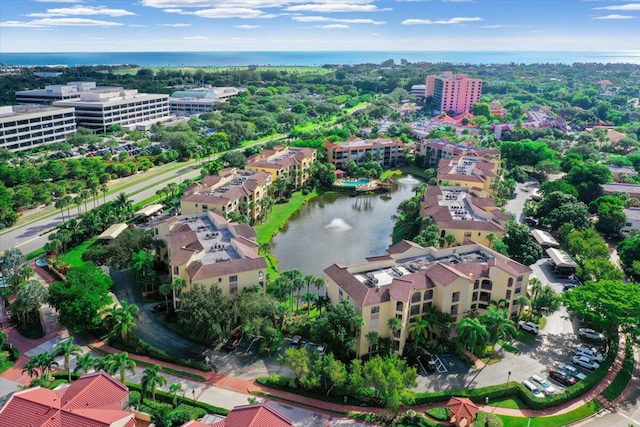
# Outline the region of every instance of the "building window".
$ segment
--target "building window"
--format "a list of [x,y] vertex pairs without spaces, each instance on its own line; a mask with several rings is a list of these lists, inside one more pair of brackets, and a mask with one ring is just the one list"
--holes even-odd
[[372,318],[369,323],[369,328],[372,330],[377,330],[379,326],[379,318],[377,317],[373,318]]
[[420,302],[422,296],[420,292],[417,292],[413,294],[411,301],[413,303]]
[[342,301],[343,297],[343,289],[341,288],[339,288],[339,300]]
[[452,295],[452,302],[458,302],[460,298],[460,292],[454,292]]
[[432,302],[428,302],[423,304],[423,313],[425,313],[429,308],[430,307],[432,306]]
[[513,278],[509,278],[508,280],[507,287],[510,288],[513,286]]
[[178,275],[179,273],[179,268],[178,266],[174,266],[173,269],[173,273],[174,275]]
[[424,295],[424,301],[431,300],[433,299],[433,289],[429,289],[431,290],[427,290]]
[[481,288],[487,290],[492,290],[492,283],[490,280],[484,279],[486,280],[482,280],[481,284]]
[[478,292],[474,292],[472,296],[472,301],[477,301],[478,299]]
[[238,287],[237,282],[232,282],[234,283],[230,283],[229,289],[229,293],[232,295],[234,295],[237,293],[238,289]]
[[478,289],[480,285],[479,280],[477,280],[474,282],[474,286],[473,288],[474,290]]
[[379,306],[374,306],[372,307],[371,308],[371,315],[378,314],[379,314],[380,308]]
[[403,311],[403,303],[401,302],[397,302],[396,305],[396,311]]
[[420,305],[412,305],[410,311],[410,315],[412,316],[420,314]]
[[512,296],[511,290],[507,290],[506,293],[506,298],[508,301],[511,300],[511,296]]
[[458,313],[458,305],[456,304],[451,306],[450,314],[453,316],[457,315]]

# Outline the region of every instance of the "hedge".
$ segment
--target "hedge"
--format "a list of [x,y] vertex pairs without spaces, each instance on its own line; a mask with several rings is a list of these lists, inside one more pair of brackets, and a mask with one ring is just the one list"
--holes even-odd
[[4,372],[12,366],[18,360],[19,356],[19,351],[16,347],[11,345],[5,344],[3,348],[0,349],[0,351],[7,351],[9,354],[7,359],[4,363],[0,364],[0,374]]
[[[224,408],[214,406],[203,402],[197,401],[178,395],[177,398],[178,405],[183,404],[203,409],[208,413],[226,416],[230,411]],[[157,390],[155,394],[157,402],[167,403],[172,405],[173,401],[173,394],[162,390]],[[130,392],[135,391],[142,394],[142,389],[140,385],[134,383],[126,382],[127,387],[129,388]]]
[[634,368],[635,361],[634,357],[633,346],[627,344],[624,360],[621,369],[616,377],[612,382],[601,394],[609,401],[614,401],[617,397],[621,395],[631,380]]
[[345,404],[345,396],[348,400],[347,403],[351,405],[372,406],[376,406],[383,407],[380,405],[376,405],[356,398],[350,391],[340,387],[335,387],[332,391],[331,395],[328,397],[323,389],[316,389],[306,390],[302,388],[294,388],[289,385],[294,379],[274,374],[269,377],[261,377],[256,379],[256,382],[264,386],[278,390],[294,393],[303,396],[332,403]]

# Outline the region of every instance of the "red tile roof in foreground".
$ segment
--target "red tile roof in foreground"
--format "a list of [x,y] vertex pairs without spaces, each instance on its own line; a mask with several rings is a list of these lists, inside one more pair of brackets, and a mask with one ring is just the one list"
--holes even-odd
[[237,406],[231,411],[225,420],[216,423],[211,426],[215,427],[294,427],[292,421],[287,418],[268,406],[264,404]]
[[478,411],[478,406],[472,402],[469,398],[452,397],[447,404],[447,408],[451,411],[452,415],[456,415],[458,419],[465,418],[473,420]]
[[118,426],[127,427],[135,427],[135,419],[133,414],[122,410],[123,404],[128,395],[128,389],[106,373],[100,372],[83,376],[68,387],[54,391],[38,387],[14,393],[6,404],[0,411],[0,427],[111,427],[116,421]]

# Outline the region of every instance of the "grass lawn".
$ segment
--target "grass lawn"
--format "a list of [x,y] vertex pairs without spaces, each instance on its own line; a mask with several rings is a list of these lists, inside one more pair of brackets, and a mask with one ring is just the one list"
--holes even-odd
[[514,427],[559,427],[567,425],[583,419],[598,412],[601,408],[601,405],[597,402],[592,400],[586,404],[574,410],[564,414],[546,417],[531,418],[529,423],[529,418],[523,417],[516,417],[501,415],[497,415],[503,422],[505,426]]
[[503,349],[509,352],[514,354],[518,354],[519,352],[519,350],[508,343],[507,343],[502,340],[498,340],[498,344],[500,344]]
[[27,260],[31,260],[40,258],[46,255],[46,250],[45,252],[44,248],[41,248],[29,253],[25,256]]
[[257,234],[257,239],[258,243],[269,242],[274,235],[284,226],[289,217],[303,206],[306,201],[320,194],[319,192],[315,191],[309,193],[308,195],[304,196],[299,191],[294,193],[290,200],[285,203],[273,205],[271,212],[268,213],[267,220],[262,223],[255,226]]
[[611,401],[620,396],[631,380],[633,372],[634,366],[633,348],[631,345],[627,345],[626,350],[625,357],[620,371],[616,377],[608,387],[602,392],[602,396]]
[[73,267],[82,267],[85,263],[82,259],[82,254],[98,240],[96,238],[92,238],[77,246],[68,251],[63,257],[63,261]]
[[536,335],[527,332],[522,330],[519,330],[517,335],[516,335],[515,339],[523,343],[528,345],[532,345],[535,341]]
[[426,168],[419,167],[415,165],[411,165],[409,166],[404,166],[400,169],[403,173],[408,174],[409,174],[420,177],[425,179],[428,177],[425,173]]
[[391,178],[396,176],[400,176],[404,173],[401,170],[397,169],[391,169],[384,171],[380,178],[380,179],[385,180],[383,179]]
[[494,399],[490,402],[491,406],[494,406],[502,408],[521,409],[528,409],[528,406],[517,397],[509,397],[507,398],[502,398]]

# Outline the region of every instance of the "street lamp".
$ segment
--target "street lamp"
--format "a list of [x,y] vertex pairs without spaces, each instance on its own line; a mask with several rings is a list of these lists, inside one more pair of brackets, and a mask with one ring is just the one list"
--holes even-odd
[[506,395],[509,385],[510,375],[511,377],[511,371],[508,371],[508,376],[506,385],[505,390],[505,395]]
[[192,389],[192,394],[194,402],[196,401],[195,394],[195,389]]

